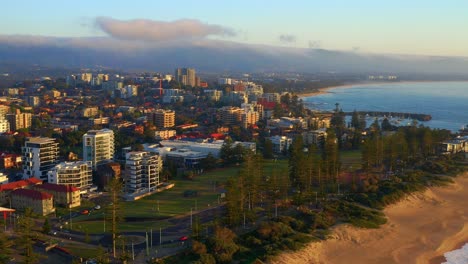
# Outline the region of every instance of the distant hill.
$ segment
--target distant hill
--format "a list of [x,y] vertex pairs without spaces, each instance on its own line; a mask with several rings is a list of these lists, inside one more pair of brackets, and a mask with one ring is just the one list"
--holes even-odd
[[191,41],[167,43],[154,43],[121,41],[106,37],[84,38],[62,38],[23,36],[0,36],[0,62],[4,63],[25,64],[36,64],[54,67],[94,67],[98,65],[113,68],[125,70],[131,69],[146,70],[168,71],[172,72],[174,68],[182,66],[194,67],[201,71],[213,72],[236,71],[258,72],[263,71],[327,72],[358,73],[369,73],[373,72],[399,74],[404,73],[409,74],[468,75],[468,58],[458,57],[449,57],[371,54],[320,49],[304,49],[258,45],[251,45],[232,42],[211,40]]

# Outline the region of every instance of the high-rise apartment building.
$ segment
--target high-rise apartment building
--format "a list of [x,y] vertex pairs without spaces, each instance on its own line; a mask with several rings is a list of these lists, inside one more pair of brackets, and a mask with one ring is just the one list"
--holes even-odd
[[152,112],[148,113],[147,114],[147,120],[152,123],[158,128],[170,128],[175,126],[175,112],[172,110],[167,110],[159,109]]
[[195,69],[191,68],[177,68],[175,71],[175,78],[177,82],[184,84],[182,85],[186,85],[194,87],[196,86],[196,74]]
[[6,120],[6,115],[9,109],[7,106],[1,105],[0,106],[0,133],[4,133],[10,131],[10,125],[7,119]]
[[244,109],[237,107],[227,106],[225,106],[219,109],[219,113],[220,121],[225,125],[240,125],[242,121],[243,117],[245,113]]
[[130,152],[126,154],[125,171],[124,182],[125,180],[125,192],[131,194],[137,194],[150,192],[155,191],[160,181],[160,173],[163,164],[160,156],[156,154],[144,151],[139,151],[137,152]]
[[78,161],[76,162],[63,162],[57,165],[51,169],[48,173],[48,182],[51,183],[61,185],[67,185],[79,188],[81,192],[84,192],[92,186],[92,176],[91,163],[82,161]]
[[54,138],[38,137],[31,137],[26,139],[25,144],[22,149],[23,157],[23,178],[26,179],[33,177],[35,177],[41,180],[45,181],[49,178],[47,172],[57,164],[58,154],[58,144]]
[[16,131],[19,129],[27,128],[31,127],[32,123],[32,114],[30,113],[23,113],[18,109],[16,109],[16,113],[12,114],[7,114],[6,116],[8,121],[10,125],[10,130],[12,131]]
[[91,162],[91,166],[93,170],[96,170],[97,166],[109,162],[113,160],[114,152],[114,134],[112,130],[106,129],[100,130],[91,130],[83,135],[83,160],[86,161]]

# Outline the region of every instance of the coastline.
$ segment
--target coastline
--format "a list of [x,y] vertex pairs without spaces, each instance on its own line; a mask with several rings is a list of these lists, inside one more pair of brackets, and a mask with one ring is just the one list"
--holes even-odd
[[423,192],[412,194],[399,202],[384,209],[389,222],[377,229],[362,229],[347,225],[338,225],[332,229],[332,234],[328,240],[309,244],[302,250],[295,252],[286,252],[274,258],[270,263],[332,263],[358,263],[415,263],[419,264],[428,263],[432,264],[445,262],[444,254],[462,247],[468,240],[468,212],[466,208],[466,201],[468,197],[468,171],[454,178],[454,183],[447,186],[430,188]]
[[324,94],[329,93],[329,90],[337,88],[343,89],[352,88],[358,86],[371,86],[376,85],[397,84],[402,84],[423,83],[428,83],[449,82],[468,82],[468,81],[396,81],[394,82],[363,82],[349,83],[345,83],[341,85],[331,86],[320,88],[317,89],[319,90],[308,92],[298,93],[297,96],[302,99],[306,97],[312,97]]

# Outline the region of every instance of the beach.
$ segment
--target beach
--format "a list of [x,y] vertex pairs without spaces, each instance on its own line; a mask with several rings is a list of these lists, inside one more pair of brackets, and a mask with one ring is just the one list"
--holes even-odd
[[424,192],[412,194],[399,202],[384,209],[389,222],[377,229],[361,229],[346,225],[339,225],[333,228],[331,236],[328,240],[309,244],[302,250],[295,252],[286,252],[274,259],[271,263],[281,264],[304,263],[330,264],[351,263],[421,263],[439,264],[446,261],[442,254],[462,247],[468,240],[468,172],[454,179],[454,184],[442,187],[432,187]]

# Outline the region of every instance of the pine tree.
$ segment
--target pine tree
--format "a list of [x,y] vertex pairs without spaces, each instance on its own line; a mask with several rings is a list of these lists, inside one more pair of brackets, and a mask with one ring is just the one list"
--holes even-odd
[[18,231],[19,235],[17,241],[17,247],[22,250],[23,260],[24,263],[38,263],[39,259],[39,255],[33,251],[33,246],[34,242],[33,240],[34,236],[33,229],[34,224],[33,217],[33,213],[31,208],[26,208],[24,214],[18,221]]
[[296,136],[289,150],[289,162],[288,166],[289,168],[289,175],[292,186],[297,190],[301,192],[305,190],[307,182],[306,161],[305,155],[303,149],[304,148],[302,136]]
[[5,264],[10,262],[11,257],[12,253],[12,249],[11,248],[13,245],[14,244],[12,240],[10,240],[4,232],[0,232],[0,264]]
[[49,220],[50,219],[46,218],[43,225],[42,230],[43,233],[46,234],[50,233],[51,229],[50,222],[49,224]]
[[118,228],[118,223],[120,220],[121,214],[120,210],[120,206],[121,196],[123,188],[122,183],[119,178],[114,178],[109,182],[108,189],[110,196],[111,204],[109,210],[110,210],[110,215],[108,220],[110,220],[111,224],[112,243],[113,247],[113,257],[116,258],[116,247]]

